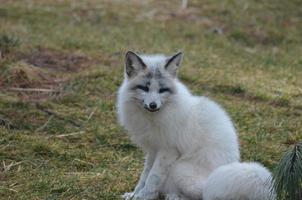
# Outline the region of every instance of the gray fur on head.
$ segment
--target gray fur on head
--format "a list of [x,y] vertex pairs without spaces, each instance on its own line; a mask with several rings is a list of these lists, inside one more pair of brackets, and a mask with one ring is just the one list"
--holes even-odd
[[[146,109],[150,111],[158,111],[165,104],[166,104],[172,100],[174,95],[177,94],[176,86],[177,80],[177,72],[182,60],[183,54],[180,52],[170,57],[165,56],[160,54],[152,55],[139,55],[131,51],[126,53],[125,70],[126,80],[127,82],[128,94],[131,100],[136,102]],[[151,110],[150,104],[156,105],[156,109]]]
[[183,57],[183,53],[182,52],[178,52],[178,53],[174,55],[167,59],[167,64],[166,62],[165,68],[171,75],[175,77],[176,76],[177,76],[178,69],[180,66],[182,62]]
[[125,71],[129,78],[137,74],[140,70],[144,69],[148,68],[147,67],[140,57],[135,53],[131,51],[129,51],[126,53],[125,60],[126,60],[125,65]]

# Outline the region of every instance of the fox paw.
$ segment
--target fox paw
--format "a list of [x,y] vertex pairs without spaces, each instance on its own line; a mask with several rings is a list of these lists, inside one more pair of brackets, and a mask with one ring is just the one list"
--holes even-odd
[[168,194],[165,196],[165,200],[187,200],[187,199],[179,195],[175,194]]
[[145,189],[143,189],[139,191],[138,194],[135,194],[133,199],[136,200],[153,200],[158,198],[158,193],[154,191],[155,192],[151,191]]
[[126,192],[128,193],[124,193],[122,196],[122,199],[126,200],[130,200],[134,197],[135,193],[133,192]]
[[135,194],[135,192],[131,192],[125,193],[122,195],[122,198],[125,200],[150,200],[157,199],[158,195],[158,193],[153,192],[149,192],[145,190],[141,190],[141,191],[137,193],[139,194]]

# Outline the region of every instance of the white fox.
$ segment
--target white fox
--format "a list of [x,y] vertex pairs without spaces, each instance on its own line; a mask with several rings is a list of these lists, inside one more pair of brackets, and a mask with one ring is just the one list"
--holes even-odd
[[220,106],[206,97],[192,95],[188,89],[178,80],[177,73],[182,61],[183,54],[181,52],[169,57],[162,55],[139,55],[130,51],[126,54],[125,73],[125,78],[119,90],[117,103],[119,122],[128,132],[133,142],[142,148],[146,155],[145,165],[139,181],[134,191],[123,195],[123,199],[144,199],[148,200],[155,199],[162,195],[168,200],[270,200],[275,198],[270,195],[271,173],[258,163],[240,163],[239,146],[236,131],[230,118]]

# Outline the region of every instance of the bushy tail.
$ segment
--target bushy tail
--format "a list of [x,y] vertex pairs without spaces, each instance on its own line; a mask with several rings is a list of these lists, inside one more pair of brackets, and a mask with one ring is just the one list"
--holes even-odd
[[236,163],[238,162],[224,165],[214,170],[209,176],[203,191],[203,200],[274,200],[275,196],[272,190],[272,177],[270,172],[265,168],[261,165],[257,163]]

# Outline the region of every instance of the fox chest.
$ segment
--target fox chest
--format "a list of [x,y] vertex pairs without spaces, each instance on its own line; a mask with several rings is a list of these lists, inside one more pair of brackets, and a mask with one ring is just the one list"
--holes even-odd
[[185,142],[187,141],[186,136],[186,130],[189,129],[188,124],[182,123],[185,121],[179,122],[176,120],[163,120],[165,119],[160,120],[160,118],[156,119],[157,120],[145,118],[143,116],[137,117],[131,116],[133,117],[128,118],[127,126],[128,133],[131,137],[132,141],[134,142],[145,150],[155,149],[158,150],[164,148],[175,148],[179,149],[180,146],[184,146],[185,143],[188,143],[188,146],[190,146],[190,142]]

